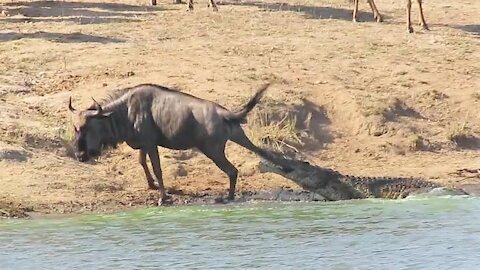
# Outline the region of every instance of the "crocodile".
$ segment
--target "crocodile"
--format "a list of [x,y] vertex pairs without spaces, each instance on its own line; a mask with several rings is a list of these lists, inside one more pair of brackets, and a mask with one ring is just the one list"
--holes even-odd
[[260,159],[259,170],[262,173],[275,173],[293,181],[304,189],[320,195],[329,201],[371,198],[398,199],[413,195],[423,194],[431,192],[433,194],[468,195],[463,189],[446,187],[430,181],[415,178],[393,177],[361,177],[341,174],[340,172],[327,168],[323,168],[304,161],[287,157],[277,153],[270,153],[268,160],[264,159]]

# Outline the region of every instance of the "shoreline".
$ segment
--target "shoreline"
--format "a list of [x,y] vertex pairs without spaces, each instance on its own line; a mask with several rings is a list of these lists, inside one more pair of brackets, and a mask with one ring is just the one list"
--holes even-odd
[[114,202],[106,201],[98,201],[98,204],[89,208],[84,204],[77,202],[66,203],[61,205],[55,204],[48,206],[40,204],[36,207],[30,202],[0,201],[0,218],[19,218],[23,219],[36,218],[55,216],[61,217],[65,216],[89,213],[95,214],[120,212],[126,210],[147,207],[167,207],[184,206],[207,205],[218,205],[232,203],[242,203],[250,201],[324,201],[321,196],[305,190],[279,187],[275,188],[253,191],[245,191],[237,193],[234,202],[229,202],[224,199],[225,195],[214,192],[210,193],[192,194],[170,194],[174,203],[164,206],[158,206],[158,202],[159,194],[155,191],[146,191],[141,194],[137,194],[131,201],[127,201],[120,199]]
[[[173,201],[172,205],[158,206],[158,193],[156,197],[154,191],[146,191],[143,204],[140,194],[130,202],[119,200],[114,203],[106,201],[100,201],[94,208],[78,207],[82,204],[72,201],[72,205],[64,204],[62,208],[57,205],[48,206],[43,208],[33,208],[26,203],[20,203],[0,201],[0,219],[32,219],[56,217],[61,218],[83,214],[109,214],[131,210],[152,207],[202,206],[215,205],[221,205],[260,201],[273,202],[326,202],[322,196],[302,189],[284,188],[280,187],[253,191],[245,191],[239,192],[233,202],[224,200],[224,195],[217,193],[206,193],[194,195],[176,194],[171,194]],[[459,187],[464,190],[471,196],[480,196],[480,184],[466,184]]]

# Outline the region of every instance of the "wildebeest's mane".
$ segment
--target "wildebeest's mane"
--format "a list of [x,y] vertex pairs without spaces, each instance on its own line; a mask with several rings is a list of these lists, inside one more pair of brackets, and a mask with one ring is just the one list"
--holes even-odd
[[[142,87],[153,87],[159,90],[161,90],[171,92],[175,92],[184,95],[199,99],[199,98],[183,92],[180,89],[167,87],[159,85],[153,84],[141,84],[134,86],[125,88],[117,89],[114,90],[107,94],[107,96],[99,101],[97,102],[102,106],[103,106],[110,103],[115,101],[121,98],[125,95],[132,91]],[[95,110],[95,104],[93,104],[86,110]]]

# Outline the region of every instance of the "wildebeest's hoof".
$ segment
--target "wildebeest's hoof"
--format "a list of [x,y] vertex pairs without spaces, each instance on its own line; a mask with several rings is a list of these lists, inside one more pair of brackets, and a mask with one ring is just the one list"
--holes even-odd
[[160,198],[158,201],[158,206],[165,206],[172,205],[173,203],[173,201],[171,197],[170,196],[166,196],[168,197]]

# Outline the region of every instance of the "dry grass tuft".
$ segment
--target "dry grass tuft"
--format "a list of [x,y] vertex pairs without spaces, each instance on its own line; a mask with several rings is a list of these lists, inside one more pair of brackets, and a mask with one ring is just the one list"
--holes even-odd
[[428,140],[417,134],[412,134],[408,139],[408,148],[412,151],[418,151],[427,150],[431,148],[431,146]]
[[249,137],[257,144],[261,144],[276,150],[282,151],[286,148],[299,152],[295,145],[303,145],[303,143],[296,128],[296,118],[287,113],[284,116],[280,121],[274,121],[273,113],[264,110],[262,111],[255,111],[249,119],[249,123],[247,131],[249,133]]
[[74,139],[74,135],[73,128],[71,127],[68,127],[64,128],[60,128],[57,135],[58,139],[63,147],[65,151],[65,156],[74,158],[75,156],[74,150],[72,144],[72,143]]

